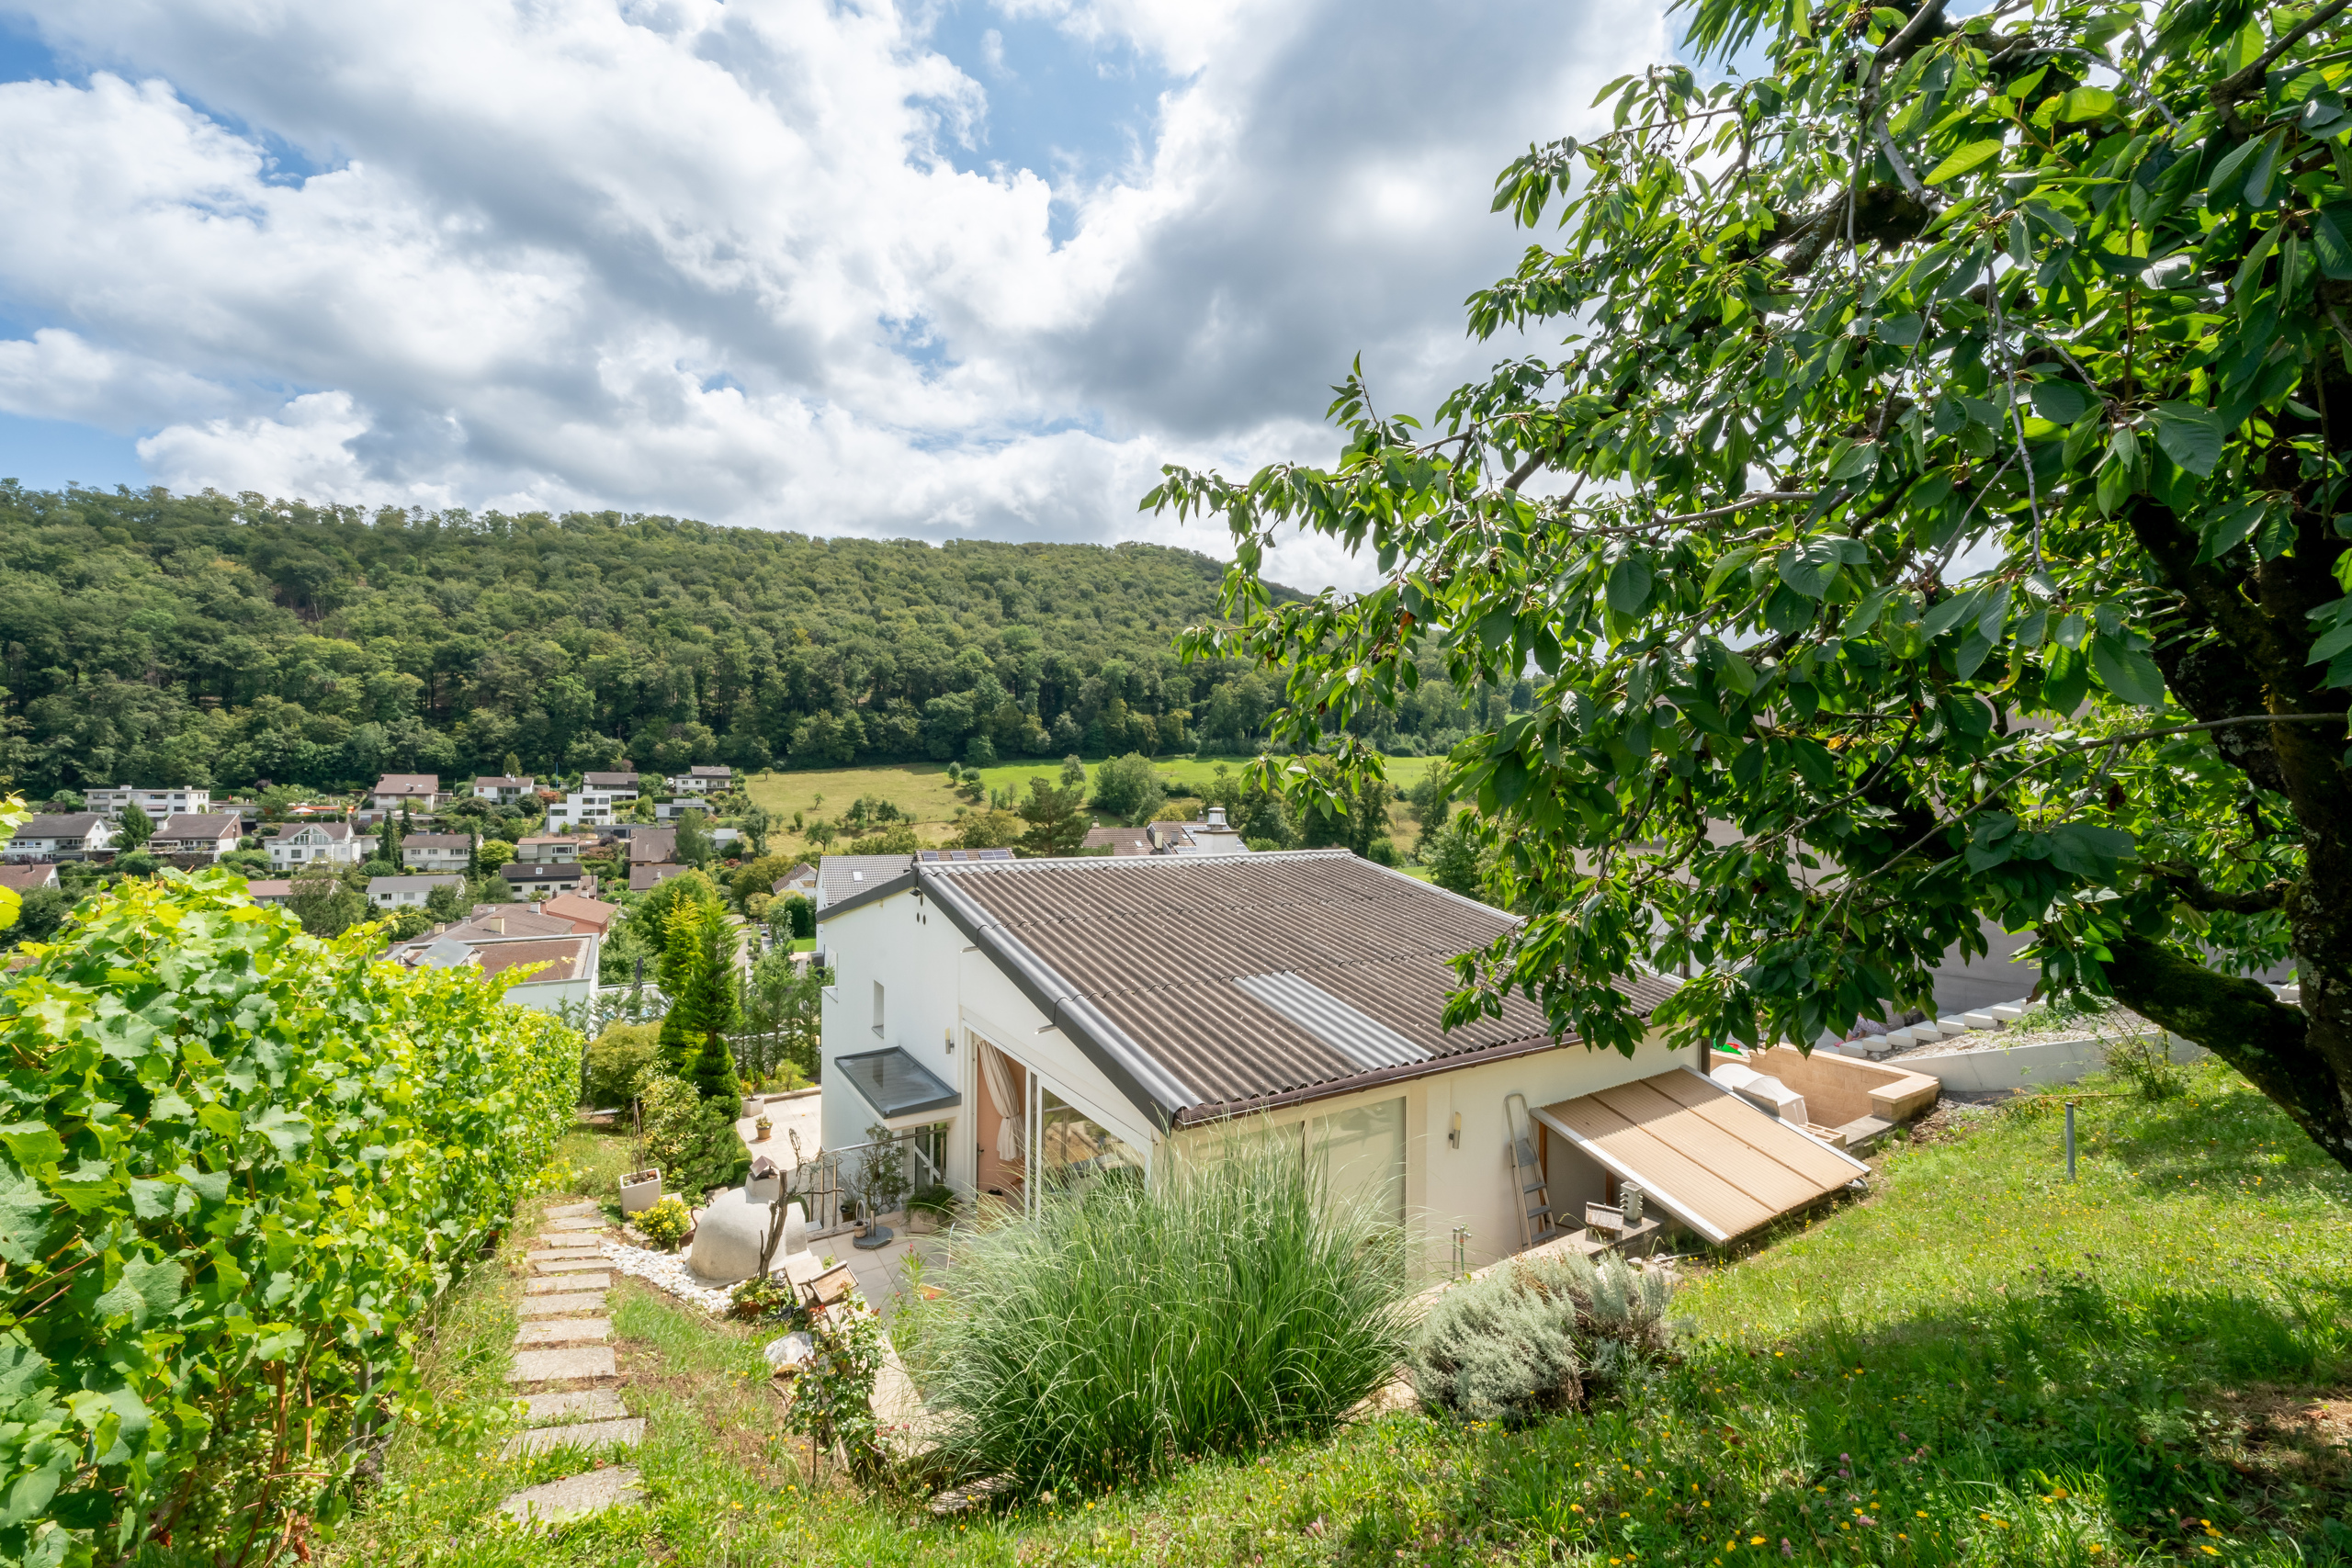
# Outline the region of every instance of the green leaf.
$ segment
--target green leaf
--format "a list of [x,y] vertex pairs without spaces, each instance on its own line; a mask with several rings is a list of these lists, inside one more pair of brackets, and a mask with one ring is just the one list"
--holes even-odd
[[1964,619],[1972,618],[1979,610],[1980,592],[1972,590],[1953,595],[1937,605],[1927,615],[1922,628],[1923,635],[1930,643]]
[[2070,822],[2061,825],[2047,835],[2050,863],[2062,870],[2086,879],[2103,880],[2112,876],[2119,863],[2132,854],[2135,841],[2131,834],[2118,829],[2088,823]]
[[1629,616],[1638,613],[1649,598],[1654,578],[1649,566],[1639,558],[1629,556],[1619,560],[1611,567],[1607,580],[1606,595],[1611,608],[1619,614]]
[[2224,156],[2214,168],[2208,183],[2208,189],[2217,200],[2217,205],[2235,205],[2227,199],[2235,196],[2242,188],[2241,175],[2248,163],[2264,144],[2262,139],[2253,139],[2243,143]]
[[2114,108],[2118,100],[2113,93],[2099,87],[2085,86],[2075,88],[2064,95],[2057,113],[2059,120],[2082,121],[2095,119],[2110,113]]
[[55,1130],[41,1121],[0,1125],[0,1144],[4,1144],[19,1167],[33,1168],[57,1163],[64,1158],[65,1149]]
[[0,1260],[21,1267],[35,1262],[56,1207],[35,1181],[8,1167],[0,1165]]
[[2217,413],[2199,404],[2179,401],[2159,402],[2154,412],[2158,445],[2172,460],[2189,472],[2201,478],[2211,476],[2221,457],[2226,433]]
[[2093,637],[2091,661],[2102,683],[2120,699],[2136,705],[2158,709],[2164,705],[2166,690],[2160,670],[2144,651],[2132,648],[2120,637],[2102,632]]
[[2092,398],[2087,389],[2074,382],[2063,380],[2036,381],[2030,389],[2030,397],[2037,412],[2055,424],[2073,425],[2092,405]]
[[1964,145],[1939,164],[1925,178],[1925,183],[1930,185],[1939,184],[1966,174],[1999,155],[2004,143],[1998,137]]
[[2324,662],[2348,649],[2352,649],[2352,619],[2339,624],[2314,641],[2307,660],[2309,663]]
[[180,1263],[171,1260],[153,1261],[134,1257],[124,1263],[119,1283],[97,1298],[93,1309],[101,1319],[129,1315],[134,1328],[143,1327],[151,1318],[164,1316],[180,1300],[185,1271]]
[[2339,281],[2352,281],[2352,245],[2348,245],[2343,231],[2325,209],[2313,213],[2312,234],[2313,252],[2322,271],[2330,278]]
[[2266,503],[2259,499],[2246,501],[2229,512],[2212,516],[2205,522],[2197,563],[2202,564],[2215,559],[2244,542],[2262,522],[2267,513]]

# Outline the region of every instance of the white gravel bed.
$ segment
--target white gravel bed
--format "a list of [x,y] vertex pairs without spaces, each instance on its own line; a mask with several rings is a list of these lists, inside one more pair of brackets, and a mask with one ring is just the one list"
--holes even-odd
[[642,1280],[684,1301],[716,1314],[723,1314],[729,1307],[731,1284],[711,1282],[692,1271],[684,1254],[667,1253],[607,1241],[603,1251],[621,1273]]

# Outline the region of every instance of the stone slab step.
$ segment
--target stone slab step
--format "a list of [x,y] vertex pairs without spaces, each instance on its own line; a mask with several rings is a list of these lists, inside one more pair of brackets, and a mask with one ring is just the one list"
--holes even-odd
[[543,1234],[533,1238],[531,1244],[532,1250],[584,1253],[600,1252],[603,1243],[601,1239],[592,1236]]
[[606,1345],[584,1345],[558,1348],[517,1351],[504,1381],[518,1383],[582,1381],[618,1375],[614,1350]]
[[526,1322],[518,1325],[513,1342],[517,1346],[534,1346],[605,1340],[610,1337],[611,1323],[605,1318],[562,1318],[544,1321]]
[[1998,1030],[2002,1025],[2003,1021],[1988,1011],[1971,1011],[1961,1015],[1962,1020],[1970,1029],[1979,1031]]
[[1851,1121],[1839,1129],[1847,1153],[1858,1155],[1872,1147],[1894,1131],[1896,1123],[1876,1116],[1867,1116]]
[[616,1391],[607,1388],[547,1393],[526,1396],[526,1423],[536,1427],[569,1420],[602,1421],[625,1418],[628,1415]]
[[1984,1010],[2004,1022],[2016,1021],[2024,1015],[2027,1008],[2017,1004],[1997,1004]]
[[500,1513],[527,1522],[556,1523],[590,1515],[610,1507],[640,1501],[645,1497],[639,1472],[632,1467],[616,1466],[584,1472],[514,1493],[500,1505]]
[[551,1294],[528,1297],[518,1306],[519,1315],[526,1318],[558,1316],[583,1313],[602,1313],[606,1307],[606,1297],[601,1290],[571,1293]]
[[611,1276],[607,1273],[590,1273],[574,1271],[527,1280],[525,1284],[526,1295],[540,1295],[594,1290],[600,1291],[610,1289]]
[[566,1233],[598,1231],[606,1228],[602,1217],[574,1216],[557,1218],[551,1216],[546,1222],[546,1229],[550,1232]]
[[601,1214],[601,1206],[593,1201],[551,1207],[545,1212],[546,1218],[552,1219],[584,1217],[594,1217]]
[[613,1447],[635,1448],[642,1444],[645,1418],[638,1417],[533,1428],[509,1437],[502,1448],[501,1458],[510,1460],[520,1455],[537,1453],[560,1447],[577,1446],[594,1449]]
[[589,1271],[602,1272],[609,1269],[609,1263],[601,1254],[571,1256],[534,1256],[534,1265],[543,1275]]

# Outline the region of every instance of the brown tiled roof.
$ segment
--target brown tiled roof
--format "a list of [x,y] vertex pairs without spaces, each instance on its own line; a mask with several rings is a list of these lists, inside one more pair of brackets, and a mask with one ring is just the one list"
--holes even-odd
[[538,912],[545,916],[571,922],[575,930],[585,928],[600,934],[605,933],[619,912],[618,906],[604,902],[575,893],[561,893],[538,907]]
[[472,840],[468,834],[457,834],[419,832],[405,835],[401,840],[403,848],[435,849],[471,852]]
[[1084,839],[1082,847],[1088,850],[1110,849],[1114,856],[1148,855],[1153,852],[1150,834],[1146,828],[1114,827],[1108,828],[1098,827],[1089,830]]
[[628,874],[628,889],[633,892],[643,892],[650,889],[670,877],[683,874],[690,868],[682,864],[662,863],[650,864],[637,864],[630,867]]
[[520,964],[543,964],[548,965],[524,983],[548,983],[571,979],[583,973],[589,949],[589,938],[569,937],[547,940],[484,942],[474,945],[483,973],[492,976]]
[[0,887],[7,887],[21,893],[56,885],[59,879],[55,866],[44,863],[34,865],[15,865],[0,866]]
[[214,841],[223,837],[242,834],[242,818],[234,813],[201,814],[183,813],[171,815],[152,835],[153,839],[165,840],[194,840]]
[[397,795],[433,794],[440,792],[438,775],[387,773],[381,776],[370,793]]
[[[1514,929],[1514,918],[1335,850],[1233,857],[1131,857],[922,864],[895,884],[923,886],[961,927],[1141,1105],[1185,1121],[1271,1101],[1323,1098],[1381,1081],[1457,1066],[1465,1058],[1557,1045],[1539,1009],[1520,996],[1506,998],[1500,1014],[1443,1030],[1444,1000],[1460,985],[1448,961]],[[1644,1012],[1670,995],[1672,982],[1642,976],[1620,983]]]
[[674,856],[677,834],[674,829],[639,828],[628,838],[628,860],[633,863],[668,863]]

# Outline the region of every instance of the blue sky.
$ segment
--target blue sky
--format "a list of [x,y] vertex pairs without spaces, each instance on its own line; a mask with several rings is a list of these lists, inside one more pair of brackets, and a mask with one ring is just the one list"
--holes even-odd
[[652,509],[753,525],[918,537],[1181,537],[1134,507],[1166,461],[1231,468],[1330,455],[1327,389],[1360,353],[1389,407],[1422,408],[1512,347],[1465,341],[1461,299],[1511,266],[1525,238],[1486,209],[1492,173],[1532,141],[1589,130],[1593,90],[1664,49],[1656,0],[1491,0],[1443,8],[1408,0],[340,0],[334,6],[255,7],[237,0],[0,0],[0,200],[19,222],[0,256],[0,473],[33,485],[166,483],[381,505]]

